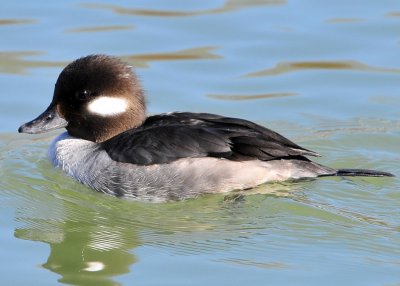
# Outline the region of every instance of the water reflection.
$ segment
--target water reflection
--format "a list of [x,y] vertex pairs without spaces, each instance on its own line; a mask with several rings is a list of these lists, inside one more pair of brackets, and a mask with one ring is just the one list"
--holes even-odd
[[[30,228],[15,229],[15,237],[24,239],[41,241],[50,244],[50,254],[47,260],[42,266],[47,269],[62,276],[58,281],[66,284],[77,285],[116,285],[112,278],[129,272],[131,264],[136,261],[135,256],[128,251],[138,245],[134,232],[122,231],[116,227],[99,223],[86,223],[79,221],[72,221],[65,217],[65,221],[59,223],[59,228],[52,234],[43,232],[40,227],[47,223],[44,221],[36,221],[34,226],[30,220]],[[86,219],[91,219],[95,222],[97,217],[86,217]]]
[[[219,59],[223,57],[212,52],[216,47],[196,47],[198,48],[185,49],[176,51],[147,54],[136,54],[119,56],[120,58],[136,67],[144,68],[149,66],[149,63],[155,61],[166,61],[189,60],[214,59]],[[57,61],[35,60],[25,59],[29,57],[44,55],[44,52],[36,51],[23,51],[19,52],[0,52],[0,73],[15,74],[27,74],[29,69],[35,68],[56,67],[63,67],[69,63],[69,61]]]
[[[396,132],[400,131],[400,121],[396,120],[387,120],[372,118],[358,118],[355,120],[343,120],[328,118],[324,116],[320,116],[308,114],[304,116],[308,118],[308,119],[320,124],[319,130],[311,131],[311,135],[306,138],[309,140],[313,138],[327,138],[333,137],[339,135],[347,135],[352,134],[359,133],[359,137],[374,133],[377,134],[381,133]],[[390,142],[390,138],[388,135],[386,141]],[[382,101],[375,101],[378,103],[382,103]],[[397,100],[397,102],[392,104],[399,104]],[[388,101],[389,105],[392,102]]]
[[30,24],[38,22],[36,21],[38,20],[30,19],[0,19],[0,25],[11,25],[26,24]]
[[400,12],[398,11],[392,11],[394,12],[390,12],[386,14],[386,17],[400,17]]
[[[124,201],[115,201],[111,198],[104,196],[80,196],[81,201],[72,202],[76,197],[67,194],[61,203],[50,197],[40,201],[31,200],[30,204],[18,207],[16,220],[24,225],[15,230],[15,237],[33,241],[40,241],[50,245],[50,253],[43,267],[62,276],[58,281],[66,284],[77,285],[117,285],[114,277],[130,272],[132,265],[138,261],[132,251],[141,245],[141,240],[145,241],[147,245],[156,245],[161,248],[175,249],[180,254],[208,251],[212,249],[218,249],[219,245],[213,246],[209,239],[225,238],[228,232],[215,233],[213,223],[207,222],[208,215],[216,211],[224,212],[224,206],[233,202],[231,201],[222,205],[217,203],[204,205],[198,205],[191,203],[181,206],[172,204],[160,206],[148,205],[142,205]],[[48,203],[53,206],[47,217],[42,211]],[[229,239],[238,234],[234,232],[228,235]],[[30,208],[35,213],[27,213],[26,207]],[[226,248],[235,243],[221,245]],[[59,196],[63,196],[61,192],[57,191]],[[208,203],[213,201],[208,199]]]
[[212,52],[212,51],[216,49],[215,47],[201,47],[197,48],[185,49],[172,52],[168,52],[148,54],[139,54],[135,55],[121,56],[122,59],[127,62],[132,64],[136,67],[148,67],[149,63],[153,61],[165,61],[188,60],[215,59],[220,59],[223,57]]
[[286,269],[290,267],[289,265],[283,263],[277,262],[264,262],[254,261],[243,259],[224,259],[223,261],[230,264],[242,266],[251,266],[264,269]]
[[4,52],[0,52],[0,73],[15,74],[27,74],[29,69],[33,68],[52,67],[57,67],[64,66],[67,62],[56,62],[41,60],[32,60],[26,59],[27,57],[38,56],[45,54],[44,52],[36,51],[28,51],[10,52],[6,52],[2,51]]
[[102,32],[116,31],[125,30],[131,30],[135,27],[132,25],[115,25],[113,26],[101,26],[87,27],[83,27],[72,29],[66,30],[66,32],[71,33],[83,33]]
[[254,94],[244,95],[246,94],[240,95],[230,95],[224,94],[226,95],[220,94],[208,94],[207,96],[214,99],[225,100],[231,100],[235,101],[250,100],[263,99],[278,98],[283,97],[294,96],[297,94],[295,93],[268,93],[264,94]]
[[278,63],[275,67],[266,69],[259,71],[250,73],[244,76],[250,77],[273,76],[297,71],[318,69],[327,70],[352,70],[370,72],[395,73],[400,73],[400,69],[392,68],[376,67],[372,66],[356,61],[301,61],[297,62],[284,62]]
[[286,0],[228,0],[220,7],[216,8],[197,11],[184,11],[162,10],[140,9],[136,9],[123,7],[115,5],[105,4],[91,4],[93,3],[82,4],[81,6],[86,8],[111,10],[113,12],[118,14],[131,15],[144,16],[167,17],[180,17],[195,16],[211,14],[224,13],[239,10],[245,8],[262,6],[271,5],[281,5],[286,3]]
[[357,18],[333,18],[329,19],[325,22],[332,24],[349,23],[356,23],[360,22],[365,21],[365,19]]

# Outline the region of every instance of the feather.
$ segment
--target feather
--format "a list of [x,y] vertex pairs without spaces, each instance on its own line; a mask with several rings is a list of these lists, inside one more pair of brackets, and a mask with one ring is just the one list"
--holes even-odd
[[142,126],[124,132],[102,143],[102,147],[114,161],[143,165],[170,163],[181,158],[217,157],[232,160],[251,160],[258,159],[264,161],[295,158],[308,161],[305,155],[319,156],[314,152],[300,147],[286,138],[271,130],[246,120],[241,119],[224,117],[212,114],[202,113],[170,113],[148,117]]

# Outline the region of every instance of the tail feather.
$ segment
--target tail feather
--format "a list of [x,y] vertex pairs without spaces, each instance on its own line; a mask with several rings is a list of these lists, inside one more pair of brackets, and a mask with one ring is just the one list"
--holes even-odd
[[394,177],[396,176],[392,174],[387,172],[373,170],[359,169],[338,169],[334,175],[335,176],[357,176],[376,177]]

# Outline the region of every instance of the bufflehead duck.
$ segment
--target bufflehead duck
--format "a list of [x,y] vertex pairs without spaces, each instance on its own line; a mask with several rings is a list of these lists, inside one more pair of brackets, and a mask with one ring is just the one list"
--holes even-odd
[[147,116],[143,90],[131,67],[117,58],[104,55],[91,55],[76,60],[66,66],[59,76],[55,86],[53,98],[48,108],[35,119],[21,126],[19,132],[35,134],[65,127],[68,131],[56,137],[49,149],[49,156],[54,166],[59,167],[80,182],[98,191],[116,196],[155,201],[178,200],[195,197],[205,193],[218,193],[250,188],[266,182],[326,176],[394,176],[389,173],[371,170],[349,169],[333,169],[311,161],[305,156],[320,156],[314,152],[301,147],[275,132],[250,121],[205,113],[177,112]]

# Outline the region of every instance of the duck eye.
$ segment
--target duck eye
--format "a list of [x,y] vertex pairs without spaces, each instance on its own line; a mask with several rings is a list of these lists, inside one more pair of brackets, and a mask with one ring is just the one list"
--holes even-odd
[[75,97],[79,100],[83,100],[81,101],[89,99],[90,95],[91,97],[91,92],[87,90],[81,90],[76,92]]

